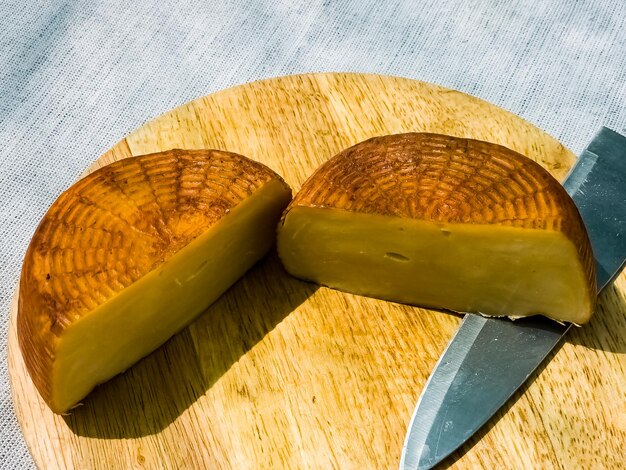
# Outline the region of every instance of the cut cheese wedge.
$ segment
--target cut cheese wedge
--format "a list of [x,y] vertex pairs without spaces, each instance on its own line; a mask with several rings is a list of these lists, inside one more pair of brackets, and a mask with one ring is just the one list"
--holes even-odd
[[18,338],[27,368],[38,390],[53,411],[62,413],[74,406],[96,386],[128,368],[183,328],[212,303],[268,251],[275,241],[275,228],[282,212],[291,198],[291,190],[278,175],[263,165],[236,154],[213,150],[172,151],[120,160],[101,169],[78,182],[59,197],[44,217],[35,234],[25,257],[19,293]]
[[560,321],[582,324],[588,321],[594,309],[596,295],[594,263],[590,243],[581,218],[573,202],[561,185],[537,163],[507,148],[490,143],[434,134],[411,133],[373,138],[347,149],[324,164],[307,180],[286,211],[279,227],[278,253],[287,271],[297,277],[348,292],[414,305],[494,316],[521,317],[538,314]]

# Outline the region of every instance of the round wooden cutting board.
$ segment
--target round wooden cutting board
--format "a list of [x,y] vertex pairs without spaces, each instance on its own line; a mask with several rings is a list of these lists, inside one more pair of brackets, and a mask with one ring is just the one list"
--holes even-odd
[[[461,321],[459,316],[349,295],[289,278],[272,252],[189,327],[125,373],[96,389],[68,416],[55,416],[42,402],[25,369],[15,334],[16,302],[11,312],[9,362],[16,412],[30,450],[40,468],[220,468],[253,469],[298,468],[385,469],[398,467],[405,433],[416,401],[435,363]],[[507,146],[539,162],[561,180],[575,157],[554,139],[518,117],[478,99],[434,85],[401,78],[355,74],[318,74],[285,77],[243,85],[203,97],[156,118],[118,143],[89,169],[94,169],[114,160],[173,148],[218,148],[240,153],[267,165],[284,176],[295,192],[316,167],[341,150],[374,135],[415,131],[427,131],[485,140]],[[596,315],[589,325],[574,330],[545,367],[526,384],[495,418],[446,463],[459,468],[582,468],[619,467],[626,439],[626,283],[623,275],[602,297]]]

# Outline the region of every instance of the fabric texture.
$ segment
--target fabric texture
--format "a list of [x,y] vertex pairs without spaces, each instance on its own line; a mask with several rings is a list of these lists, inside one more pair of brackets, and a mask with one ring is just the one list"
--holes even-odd
[[162,0],[157,2],[112,0],[34,1],[0,0],[0,317],[0,467],[8,469],[33,467],[13,412],[6,358],[9,304],[19,276],[23,255],[40,218],[57,196],[77,178],[84,168],[126,134],[159,114],[195,98],[240,83],[289,74],[322,71],[351,71],[396,75],[433,82],[477,96],[516,113],[559,139],[578,154],[602,124],[624,134],[626,130],[626,16],[622,0],[541,1],[527,0],[320,1],[262,0],[221,1]]

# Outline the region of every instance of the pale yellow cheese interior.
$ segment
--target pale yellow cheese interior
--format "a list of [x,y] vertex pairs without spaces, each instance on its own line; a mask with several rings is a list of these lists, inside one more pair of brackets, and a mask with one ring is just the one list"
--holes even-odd
[[65,410],[76,404],[96,386],[125,370],[158,347],[188,324],[224,292],[270,249],[275,239],[275,228],[281,213],[289,198],[288,190],[279,181],[271,181],[258,190],[221,219],[212,227],[164,263],[70,326],[60,339],[53,367],[53,380],[52,399],[55,409]]
[[436,223],[427,221],[330,209],[295,206],[290,210],[279,233],[278,249],[281,260],[292,275],[344,291],[408,304],[495,316],[515,317],[541,314],[557,320],[579,323],[586,320],[591,301],[584,272],[573,243],[560,232],[492,225]]

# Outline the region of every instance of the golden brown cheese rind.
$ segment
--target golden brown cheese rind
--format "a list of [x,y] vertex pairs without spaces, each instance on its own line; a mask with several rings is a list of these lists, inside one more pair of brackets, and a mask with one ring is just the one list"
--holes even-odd
[[205,231],[256,190],[272,180],[278,180],[289,190],[285,182],[270,169],[241,155],[217,150],[173,150],[117,161],[90,174],[72,186],[56,200],[45,215],[35,233],[25,256],[19,290],[19,307],[17,321],[19,342],[27,368],[38,390],[46,401],[50,403],[52,366],[58,339],[68,326],[163,263]]
[[298,206],[326,208],[362,213],[385,215],[443,223],[488,224],[559,231],[566,235],[575,245],[588,282],[589,289],[595,302],[595,265],[590,242],[581,217],[572,199],[558,181],[536,162],[503,146],[481,141],[429,133],[405,133],[371,138],[341,152],[319,167],[304,184],[283,215],[283,223],[290,210]]

